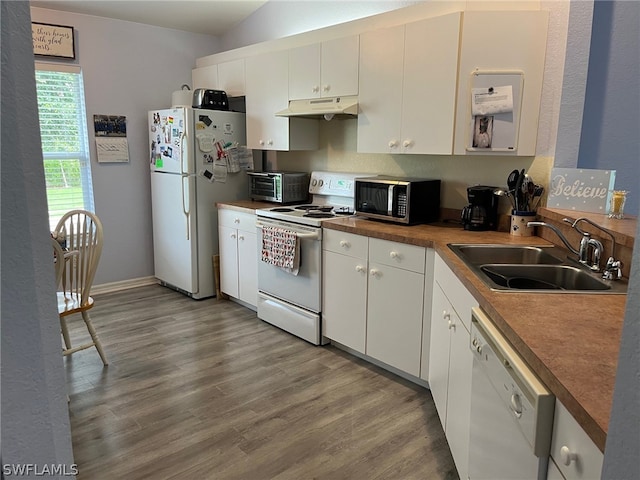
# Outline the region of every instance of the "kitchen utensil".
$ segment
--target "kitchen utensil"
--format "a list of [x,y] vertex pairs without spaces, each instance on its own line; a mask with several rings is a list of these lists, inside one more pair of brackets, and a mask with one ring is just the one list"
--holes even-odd
[[534,197],[533,204],[531,208],[532,211],[535,211],[537,208],[541,199],[542,194],[545,188],[539,185],[535,185]]
[[503,196],[508,198],[511,204],[513,209],[515,209],[516,208],[514,198],[512,194],[509,191],[501,189],[494,189],[494,194],[498,196]]
[[518,170],[513,170],[509,175],[507,179],[507,184],[509,191],[513,192],[515,191],[519,174]]
[[515,188],[515,200],[516,210],[523,211],[523,207],[522,209],[524,199],[522,193],[522,185],[524,178],[525,169],[522,169],[520,173],[517,176]]

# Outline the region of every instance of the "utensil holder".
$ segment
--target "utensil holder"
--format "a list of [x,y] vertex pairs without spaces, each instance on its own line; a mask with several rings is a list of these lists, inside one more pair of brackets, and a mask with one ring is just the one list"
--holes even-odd
[[528,211],[521,211],[513,210],[511,217],[510,234],[514,236],[526,237],[533,236],[534,232],[534,227],[527,227],[527,222],[535,220],[536,212]]

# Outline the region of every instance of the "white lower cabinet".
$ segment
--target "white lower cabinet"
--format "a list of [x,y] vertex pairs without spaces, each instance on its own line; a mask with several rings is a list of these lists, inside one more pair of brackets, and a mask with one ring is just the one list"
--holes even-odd
[[432,301],[431,332],[429,355],[429,384],[439,417],[449,444],[460,478],[467,478],[469,450],[469,437],[471,394],[471,380],[473,361],[473,356],[469,347],[471,308],[477,304],[472,296],[436,253],[434,263],[434,281]]
[[404,372],[419,377],[421,364],[425,257],[425,248],[324,229],[323,322],[323,335],[337,342]]
[[367,307],[367,331],[366,354],[387,364],[417,377],[420,373],[422,322],[425,258],[425,248],[377,239],[369,239],[369,269]]
[[365,354],[367,310],[368,244],[369,239],[365,237],[331,230],[324,230],[323,237],[323,284],[322,321],[323,335],[360,353]]
[[220,209],[219,214],[219,245],[220,267],[220,290],[231,297],[236,298],[253,307],[257,307],[257,235],[255,229],[256,215],[229,209]]
[[548,474],[548,479],[571,480],[593,480],[600,479],[603,462],[603,454],[584,431],[560,401],[556,399],[551,449],[551,457]]

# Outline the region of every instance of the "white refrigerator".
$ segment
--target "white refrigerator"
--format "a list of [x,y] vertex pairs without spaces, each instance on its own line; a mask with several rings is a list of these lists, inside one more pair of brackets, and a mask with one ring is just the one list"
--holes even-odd
[[154,260],[155,275],[162,284],[197,299],[214,296],[216,291],[212,258],[218,253],[218,219],[216,202],[245,199],[249,198],[247,174],[244,170],[232,173],[237,168],[225,169],[224,149],[236,144],[242,146],[246,145],[245,113],[179,107],[149,112],[150,158]]

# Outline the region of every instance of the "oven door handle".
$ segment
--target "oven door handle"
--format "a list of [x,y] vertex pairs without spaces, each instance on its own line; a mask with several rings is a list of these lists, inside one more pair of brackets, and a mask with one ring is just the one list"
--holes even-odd
[[[295,232],[294,230],[290,230],[294,233],[296,233],[297,238],[300,239],[306,239],[319,240],[320,238],[319,234],[317,233],[303,233]],[[256,228],[262,229],[266,226],[265,225],[256,223]]]

